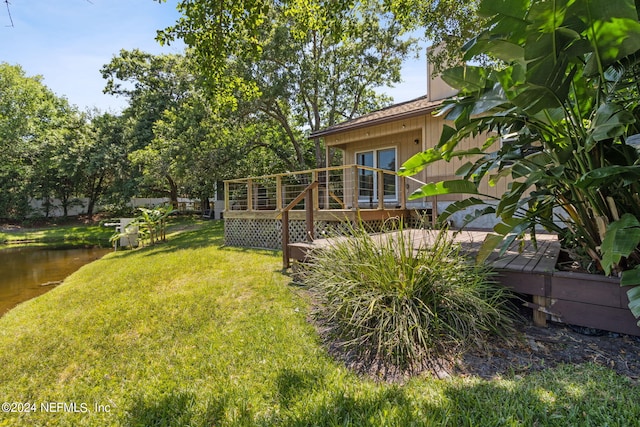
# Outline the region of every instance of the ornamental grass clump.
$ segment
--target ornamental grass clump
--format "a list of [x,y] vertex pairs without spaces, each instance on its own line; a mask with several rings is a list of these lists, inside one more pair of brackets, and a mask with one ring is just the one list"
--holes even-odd
[[[382,372],[409,373],[425,369],[440,370],[462,352],[472,348],[483,349],[487,339],[509,339],[514,330],[514,312],[509,301],[511,294],[491,280],[491,271],[486,267],[472,263],[461,253],[460,248],[446,231],[403,230],[401,225],[395,232],[371,236],[363,229],[354,229],[352,238],[336,238],[328,249],[315,251],[305,269],[305,281],[310,288],[316,301],[315,317],[335,347],[350,359],[349,364],[378,373]],[[413,247],[419,237],[431,243]]]

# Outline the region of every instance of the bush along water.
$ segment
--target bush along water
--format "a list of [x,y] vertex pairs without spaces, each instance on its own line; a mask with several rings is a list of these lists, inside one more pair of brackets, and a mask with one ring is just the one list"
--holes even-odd
[[[329,248],[315,251],[304,269],[304,280],[311,290],[316,304],[314,312],[316,319],[330,341],[349,361],[349,365],[380,375],[397,375],[430,369],[436,372],[447,366],[462,352],[472,348],[481,349],[489,336],[505,340],[514,335],[514,313],[509,302],[510,292],[491,280],[491,270],[467,260],[447,231],[404,230],[401,224],[394,232],[370,236],[364,228],[353,228],[351,237],[333,239]],[[415,233],[427,233],[424,240],[432,243],[415,247]]]

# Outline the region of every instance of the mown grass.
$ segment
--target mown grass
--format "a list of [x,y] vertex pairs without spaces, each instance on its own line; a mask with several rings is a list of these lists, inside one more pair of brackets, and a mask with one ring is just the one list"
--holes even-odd
[[0,231],[0,245],[5,244],[10,244],[15,245],[19,244],[68,245],[87,245],[107,247],[110,245],[109,240],[114,231],[113,227],[106,227],[98,225],[87,226],[78,224],[66,224],[55,226],[18,228]]
[[[16,227],[0,229],[0,245],[7,244],[14,246],[22,244],[34,244],[54,246],[92,246],[107,247],[111,246],[110,239],[114,234],[114,226],[105,226],[102,222],[89,225],[71,222],[67,222],[58,225],[54,224],[37,227]],[[168,220],[168,234],[186,227],[201,226],[204,221],[188,217],[173,217]]]
[[[420,376],[403,385],[380,383],[356,376],[330,358],[320,344],[318,336],[307,320],[309,302],[280,270],[280,254],[273,252],[222,247],[222,223],[210,222],[201,229],[174,236],[168,243],[138,250],[113,253],[79,270],[52,292],[22,304],[0,319],[0,401],[35,403],[37,411],[23,414],[0,412],[0,425],[180,426],[341,425],[366,426],[449,425],[453,426],[504,425],[633,425],[640,418],[639,389],[633,382],[597,365],[565,366],[535,374],[491,380],[459,377],[441,380]],[[66,402],[67,411],[53,413],[40,410],[48,402]],[[86,404],[87,413],[69,411],[74,403],[80,411]],[[98,404],[104,412],[94,410]]]

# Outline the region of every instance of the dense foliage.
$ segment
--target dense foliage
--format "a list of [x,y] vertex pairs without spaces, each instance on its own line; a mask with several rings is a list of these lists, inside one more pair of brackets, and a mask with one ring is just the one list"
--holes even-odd
[[[97,206],[122,211],[131,197],[166,197],[175,202],[179,196],[208,200],[220,189],[221,179],[319,167],[326,162],[320,140],[308,141],[307,134],[387,104],[391,99],[376,93],[373,88],[398,82],[401,62],[411,51],[412,40],[406,38],[403,27],[375,2],[365,2],[352,9],[336,3],[327,8],[306,2],[213,3],[196,1],[180,3],[183,18],[164,34],[163,42],[181,36],[190,48],[182,55],[151,55],[138,50],[122,51],[102,67],[106,93],[127,98],[128,106],[121,114],[81,113],[50,92],[37,78],[26,77],[19,68],[2,66],[2,102],[6,103],[0,122],[2,142],[9,156],[3,160],[0,176],[5,191],[0,202],[0,218],[20,219],[30,215],[48,215],[52,198],[62,200],[64,212],[82,197],[88,198],[88,215],[94,215]],[[29,209],[29,198],[43,199],[46,207],[40,213]],[[206,56],[212,40],[227,40],[216,48],[216,58]],[[223,85],[211,85],[218,75],[224,77]],[[243,19],[246,27],[235,25]]]
[[25,216],[30,211],[29,200],[33,198],[40,198],[45,200],[43,215],[48,213],[47,199],[55,197],[61,199],[65,210],[73,203],[73,198],[80,190],[83,171],[79,164],[79,160],[84,160],[90,144],[87,117],[68,104],[66,99],[58,97],[42,84],[41,77],[27,77],[21,67],[0,62],[0,149],[3,153],[0,157],[0,218]]
[[[176,25],[164,31],[161,40],[166,41],[179,36],[189,45],[194,68],[198,69],[212,101],[217,105],[252,109],[256,115],[277,125],[287,149],[292,149],[294,155],[285,157],[289,171],[321,166],[325,163],[323,150],[319,139],[310,144],[307,134],[386,105],[390,99],[373,91],[377,87],[398,83],[401,63],[411,51],[413,40],[406,37],[404,28],[376,2],[361,2],[346,10],[339,2],[320,3],[300,2],[203,2],[181,2],[179,7],[185,15]],[[243,9],[252,15],[243,15]],[[233,25],[236,19],[240,26]]]
[[[462,179],[452,182],[426,185],[417,193],[417,197],[456,192],[477,194],[478,183],[485,178],[491,183],[508,177],[512,179],[509,189],[496,204],[483,207],[474,215],[495,214],[502,220],[495,228],[496,233],[485,242],[484,255],[500,244],[505,248],[526,231],[534,233],[537,225],[561,234],[565,246],[592,262],[596,269],[609,274],[622,272],[622,284],[639,284],[640,246],[640,155],[638,149],[640,138],[640,26],[638,11],[633,1],[539,1],[506,3],[498,0],[483,0],[478,11],[489,21],[487,27],[466,45],[467,59],[481,53],[503,61],[505,67],[498,69],[475,66],[456,67],[446,71],[443,77],[451,85],[461,90],[457,99],[447,102],[440,112],[453,122],[453,127],[445,127],[438,146],[412,158],[404,166],[404,173],[412,174],[434,161],[465,156],[471,160],[458,171]],[[458,150],[457,145],[464,137],[486,131],[491,136],[482,148],[465,151]],[[445,220],[452,211],[485,204],[479,198],[469,198],[452,206],[440,219]],[[640,288],[629,292],[632,312],[640,317]]]

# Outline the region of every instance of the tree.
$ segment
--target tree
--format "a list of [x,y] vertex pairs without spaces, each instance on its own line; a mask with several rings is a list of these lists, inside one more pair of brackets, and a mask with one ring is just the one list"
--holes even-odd
[[36,182],[41,182],[44,190],[39,195],[45,202],[45,206],[50,197],[55,197],[60,201],[64,217],[68,216],[69,207],[82,203],[77,199],[81,194],[84,181],[83,160],[83,153],[91,138],[89,125],[86,115],[79,112],[75,107],[71,107],[65,100],[61,100],[58,107],[64,120],[59,125],[59,130],[41,143],[41,154],[37,165]]
[[0,148],[3,154],[0,158],[0,185],[3,190],[0,196],[0,217],[9,218],[22,218],[30,212],[28,202],[31,197],[39,195],[45,198],[53,196],[56,190],[62,191],[62,183],[58,184],[52,174],[55,169],[51,155],[65,142],[72,142],[64,137],[75,124],[78,118],[78,112],[70,107],[66,99],[56,97],[42,82],[41,76],[27,77],[21,67],[0,62]]
[[275,9],[273,19],[264,43],[261,58],[248,67],[250,71],[243,74],[243,78],[255,82],[260,92],[256,102],[258,109],[279,123],[296,151],[298,168],[324,166],[324,154],[318,138],[314,142],[314,164],[305,163],[303,149],[305,137],[296,139],[294,129],[307,129],[313,132],[389,104],[390,98],[376,94],[373,88],[399,82],[401,62],[409,53],[412,40],[402,40],[403,30],[393,20],[391,16],[385,16],[379,8],[369,7],[357,7],[348,14],[344,14],[341,26],[349,28],[350,37],[345,39],[337,38],[331,26],[324,27],[317,22],[325,23],[330,21],[325,11],[300,11],[287,17],[286,13]]
[[[182,36],[192,48],[201,70],[207,70],[204,76],[216,89],[214,103],[237,106],[241,103],[252,104],[256,110],[280,125],[287,140],[294,149],[295,157],[289,162],[288,169],[322,166],[324,154],[318,139],[310,148],[304,132],[318,130],[380,107],[389,102],[389,98],[377,95],[372,88],[398,82],[401,62],[410,52],[411,40],[402,40],[403,30],[377,3],[360,3],[351,9],[338,10],[335,2],[320,3],[323,7],[314,8],[305,2],[264,2],[258,9],[263,16],[254,29],[220,28],[225,23],[208,17],[221,11],[206,2],[192,2],[182,10],[187,14],[177,25],[165,33],[165,37]],[[234,50],[210,44],[212,40],[227,36],[237,31],[241,31],[231,43]],[[232,20],[239,5],[227,11]],[[348,31],[348,38],[341,35]]]
[[[124,112],[125,117],[129,118],[130,129],[127,136],[130,140],[130,159],[142,168],[146,178],[145,185],[153,192],[166,192],[172,202],[177,203],[178,186],[169,166],[172,146],[170,141],[163,146],[154,133],[154,124],[162,118],[165,112],[176,108],[192,88],[191,75],[185,66],[184,58],[180,55],[152,55],[136,49],[132,51],[122,50],[119,56],[113,58],[111,62],[102,68],[103,77],[107,80],[105,93],[129,97],[130,106]],[[164,181],[165,187],[159,183]]]
[[95,115],[91,120],[91,137],[80,156],[82,163],[83,181],[83,194],[88,198],[87,215],[90,219],[93,216],[97,202],[103,197],[118,205],[122,205],[134,195],[131,188],[131,181],[135,182],[128,157],[128,145],[125,139],[126,118],[108,113]]
[[[176,109],[165,112],[162,119],[157,122],[154,128],[156,138],[147,149],[164,158],[166,167],[170,168],[184,193],[199,197],[204,202],[203,209],[208,209],[208,200],[218,190],[217,185],[221,180],[235,177],[243,171],[248,172],[246,165],[254,162],[253,151],[257,149],[270,146],[268,142],[269,132],[273,125],[268,121],[263,121],[254,115],[245,115],[236,110],[233,114],[216,114],[205,97],[195,89]],[[264,158],[274,158],[273,153],[268,153]]]
[[477,13],[480,0],[386,0],[385,3],[390,11],[399,19],[406,28],[424,32],[425,37],[432,42],[434,46],[443,46],[440,50],[429,50],[428,55],[431,62],[435,67],[435,71],[438,72],[455,65],[459,64],[463,45],[477,33],[478,28],[483,28],[487,18]]
[[[250,93],[255,91],[255,87],[246,81],[230,78],[228,72],[229,58],[252,61],[263,55],[265,45],[261,33],[265,22],[270,21],[274,2],[263,0],[249,0],[240,2],[224,0],[214,2],[185,0],[177,5],[183,16],[176,24],[158,33],[158,41],[169,44],[179,38],[194,49],[194,55],[203,75],[209,76],[207,80],[222,98],[233,99],[236,89],[240,88]],[[376,10],[380,12],[380,21],[395,19],[408,31],[424,31],[425,37],[437,45],[448,46],[438,52],[430,51],[429,56],[439,70],[460,60],[460,47],[482,26],[486,19],[477,13],[479,0],[370,0],[360,1],[293,0],[279,4],[282,15],[304,22],[309,29],[315,31],[321,30],[332,34],[337,41],[351,38],[353,29],[347,22],[363,10]]]
[[[183,15],[175,25],[158,33],[157,39],[162,43],[170,43],[179,37],[189,46],[194,47],[192,53],[201,75],[206,76],[206,81],[217,94],[217,102],[234,104],[238,91],[245,94],[255,93],[255,85],[228,73],[230,59],[250,62],[260,57],[264,41],[259,38],[265,23],[269,24],[269,16],[273,11],[273,3],[265,0],[248,0],[240,2],[229,0],[222,0],[217,2],[184,0],[178,4],[178,9]],[[314,24],[330,22],[335,27],[340,25],[340,18],[345,12],[345,5],[340,2],[329,2],[316,5],[318,11],[324,11],[328,20],[315,21]],[[297,0],[283,5],[285,14],[298,13],[304,14],[310,11],[306,2]],[[335,18],[330,18],[335,11]]]
[[155,56],[139,51],[124,51],[103,68],[103,74],[107,80],[106,92],[127,96],[131,106],[122,114],[126,123],[123,137],[127,142],[129,161],[142,172],[139,188],[151,193],[167,193],[172,201],[177,202],[178,195],[199,197],[206,202],[213,193],[219,180],[235,176],[254,149],[268,147],[277,151],[281,142],[274,143],[267,136],[271,134],[273,120],[256,114],[245,102],[233,111],[221,107],[204,96],[200,78],[192,72],[190,58],[179,55],[165,55]]

